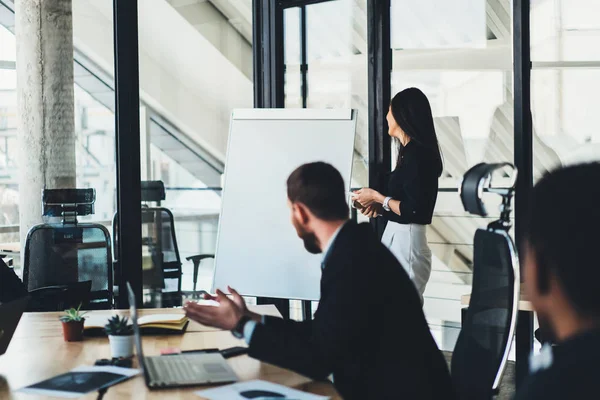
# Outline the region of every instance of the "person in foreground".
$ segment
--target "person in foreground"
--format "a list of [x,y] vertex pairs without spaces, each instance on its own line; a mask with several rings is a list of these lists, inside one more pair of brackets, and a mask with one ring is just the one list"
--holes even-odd
[[518,391],[515,399],[598,399],[598,378],[600,374],[600,298],[598,287],[600,280],[600,268],[597,249],[600,242],[600,187],[596,184],[600,179],[600,164],[593,163],[569,167],[558,170],[542,178],[533,190],[528,228],[524,245],[524,280],[527,294],[540,318],[548,322],[557,341],[557,346],[544,346],[540,353],[531,359],[530,375]]
[[407,274],[392,254],[378,239],[368,224],[356,224],[348,221],[348,210],[343,179],[337,170],[329,164],[319,162],[302,165],[292,173],[287,182],[288,199],[292,223],[310,253],[323,253],[320,303],[313,320],[299,322],[254,314],[247,309],[243,299],[234,289],[230,288],[231,300],[221,290],[212,298],[220,303],[219,307],[188,303],[185,307],[187,316],[200,323],[232,331],[238,337],[244,337],[249,345],[249,356],[299,373],[317,380],[325,380],[333,373],[334,384],[341,396],[347,399],[451,399],[453,391],[447,365],[432,336],[423,313],[419,296]]
[[28,292],[25,286],[12,269],[8,267],[2,258],[0,258],[0,304],[18,299],[27,295]]

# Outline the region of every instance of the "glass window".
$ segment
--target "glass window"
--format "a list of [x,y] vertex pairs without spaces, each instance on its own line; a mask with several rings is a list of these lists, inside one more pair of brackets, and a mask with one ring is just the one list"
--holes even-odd
[[[473,257],[473,239],[476,229],[484,227],[498,216],[499,198],[488,195],[488,209],[492,214],[488,219],[469,215],[464,212],[457,190],[463,174],[472,166],[481,162],[513,161],[513,116],[512,49],[511,4],[507,1],[489,1],[487,7],[465,7],[465,1],[453,0],[432,8],[432,1],[410,2],[406,1],[392,2],[391,39],[393,56],[392,85],[392,96],[406,88],[417,87],[425,93],[431,104],[435,126],[444,161],[444,170],[439,182],[439,191],[432,224],[428,228],[427,236],[433,255],[432,275],[426,288],[424,310],[438,343],[444,350],[452,350],[460,329],[461,296],[470,293]],[[460,17],[450,18],[443,12],[447,8],[462,9]]]
[[[307,104],[307,108],[352,108],[358,110],[358,116],[351,184],[353,188],[368,187],[368,124],[366,0],[353,1],[347,0],[339,0],[306,6],[306,20]],[[285,84],[286,107],[302,107],[301,40],[301,15],[300,8],[285,9]],[[368,220],[359,213],[359,221]]]
[[96,100],[91,93],[76,84],[75,89],[75,124],[78,137],[77,160],[77,188],[95,188],[96,194],[95,214],[81,219],[89,221],[102,221],[107,228],[111,228],[111,222],[116,210],[116,176],[115,153],[115,117],[114,112]]
[[[352,108],[358,110],[358,115],[352,173],[351,187],[356,188],[368,186],[368,125],[366,11],[366,0],[339,0],[305,6],[306,30],[306,79],[307,83],[306,94],[307,108]],[[284,9],[285,35],[285,107],[290,108],[299,108],[303,107],[302,88],[302,59],[301,8]],[[299,302],[292,302],[292,317],[297,319],[301,316]],[[358,212],[358,220],[362,222],[368,220]],[[316,303],[312,309],[316,311]]]
[[[36,90],[41,90],[42,81],[36,77],[35,69],[21,70],[26,66],[16,65],[17,53],[17,41],[14,34],[16,24],[20,23],[13,8],[6,5],[0,5],[3,16],[0,31],[0,222],[2,228],[0,235],[0,247],[15,250],[7,252],[17,273],[22,274],[20,252],[25,246],[24,237],[31,226],[45,222],[61,222],[53,219],[43,218],[41,210],[31,206],[30,201],[41,205],[41,192],[25,196],[22,190],[35,175],[45,174],[46,188],[62,188],[67,187],[92,188],[96,190],[95,210],[93,215],[78,217],[79,221],[96,222],[110,229],[115,208],[115,140],[114,93],[111,88],[113,71],[113,55],[112,24],[104,16],[104,11],[112,15],[112,2],[106,1],[96,7],[87,8],[81,2],[74,2],[72,12],[73,30],[67,28],[59,33],[55,33],[59,39],[61,33],[72,34],[74,63],[72,80],[73,92],[66,90],[61,94],[65,99],[62,118],[73,118],[74,137],[54,133],[51,126],[46,128],[43,147],[52,149],[52,153],[47,153],[48,164],[57,165],[60,159],[74,158],[74,165],[60,164],[66,169],[48,172],[43,170],[47,165],[37,165],[29,160],[38,158],[38,154],[32,153],[30,144],[34,146],[39,145],[42,138],[30,133],[24,140],[22,136],[37,129],[30,125],[34,120],[31,116],[19,115],[17,104],[17,75],[25,80],[19,83],[28,96]],[[57,102],[49,96],[55,93],[54,88],[43,97],[44,104],[37,104],[33,94],[29,99],[33,102],[32,113],[37,113],[43,106],[48,111],[58,114]],[[33,51],[22,41],[20,51],[24,54]],[[62,175],[75,177],[61,183]],[[49,32],[36,32],[42,37]]]
[[285,72],[284,76],[285,82],[284,90],[285,102],[285,108],[303,108],[302,88],[301,56],[301,12],[299,7],[289,8],[284,10],[284,58]]
[[[16,74],[14,62],[16,58],[16,41],[13,33],[3,26],[0,29],[0,82],[0,224],[6,228],[0,236],[0,243],[19,243],[19,213],[18,178],[15,163],[18,149],[17,136]],[[15,267],[19,268],[18,257],[15,261]]]
[[[147,306],[174,306],[182,304],[181,296],[177,294],[180,285],[185,297],[193,296],[193,290],[211,290],[214,261],[207,259],[201,263],[197,272],[188,257],[201,254],[214,254],[221,201],[221,176],[224,170],[231,113],[234,108],[253,108],[253,82],[251,7],[245,2],[234,2],[219,8],[211,2],[168,2],[138,2],[140,84],[142,155],[142,180],[161,180],[166,188],[166,198],[159,202],[141,200],[148,206],[142,213],[144,282]],[[169,268],[178,263],[182,265],[183,276],[181,280],[165,278]],[[166,209],[159,213],[156,208]]]
[[340,0],[307,6],[307,51],[308,73],[308,108],[352,108],[358,110],[358,115],[352,176],[352,187],[368,187],[368,108],[367,85],[367,9],[366,0]]
[[534,140],[534,180],[539,179],[543,173],[554,168],[581,162],[598,161],[600,157],[600,137],[596,128],[600,120],[595,110],[600,109],[600,99],[598,95],[600,88],[600,24],[594,16],[600,12],[600,3],[592,0],[551,0],[531,2],[531,55],[532,59],[531,96]]

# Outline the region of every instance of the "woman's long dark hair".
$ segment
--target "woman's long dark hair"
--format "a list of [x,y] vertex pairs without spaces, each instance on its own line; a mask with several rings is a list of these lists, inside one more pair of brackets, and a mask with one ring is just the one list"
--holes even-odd
[[[442,157],[434,125],[430,103],[424,93],[419,89],[413,87],[404,90],[396,94],[393,98],[390,105],[392,114],[396,122],[406,135],[410,137],[412,141],[431,151],[435,164],[437,162],[438,176],[441,176],[443,169]],[[400,166],[403,150],[403,146],[399,143],[398,162]]]

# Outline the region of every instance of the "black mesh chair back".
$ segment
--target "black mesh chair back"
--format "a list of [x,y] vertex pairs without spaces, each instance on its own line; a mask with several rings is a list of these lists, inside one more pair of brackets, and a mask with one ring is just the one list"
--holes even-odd
[[[474,239],[473,277],[470,303],[453,353],[451,369],[452,377],[459,399],[491,399],[497,392],[507,361],[515,330],[520,287],[519,266],[517,254],[514,243],[508,233],[510,226],[510,202],[515,187],[499,188],[489,188],[491,172],[499,168],[506,168],[507,164],[479,165],[466,173],[461,193],[466,210],[477,215],[488,215],[481,201],[481,195],[485,191],[501,194],[503,198],[500,219],[489,224],[487,229],[477,229]],[[509,182],[514,186],[514,179]]]
[[29,293],[31,298],[27,308],[27,312],[43,312],[62,311],[71,308],[81,307],[81,309],[88,309],[90,301],[92,281],[85,281],[64,285],[48,286],[33,290]]
[[44,215],[51,217],[62,217],[62,223],[47,223],[34,226],[28,233],[25,245],[23,282],[30,292],[47,287],[57,287],[75,284],[79,282],[91,282],[88,309],[109,309],[113,307],[112,257],[109,231],[104,226],[92,223],[77,223],[76,215],[93,214],[93,202],[96,196],[92,189],[73,189],[65,191],[57,190],[44,190]]
[[[151,299],[147,304],[151,306],[167,307],[180,306],[184,294],[182,290],[182,265],[175,232],[173,213],[168,209],[160,206],[160,202],[166,198],[166,191],[163,181],[143,181],[141,187],[141,200],[145,203],[141,205],[142,229],[143,287],[149,290]],[[193,291],[184,293],[196,298],[205,291],[196,291],[200,263],[205,259],[214,258],[214,254],[201,254],[187,257],[186,260],[193,262]],[[118,225],[118,216],[116,213],[113,220],[113,246],[117,249],[119,236]],[[115,260],[115,279],[118,286],[123,286],[119,261]],[[147,203],[155,203],[156,207],[150,207]],[[155,295],[160,292],[160,296]]]
[[475,233],[474,248],[473,279],[471,298],[466,316],[453,353],[452,362],[452,377],[460,399],[490,399],[498,388],[506,363],[516,323],[519,283],[515,276],[514,264],[518,266],[515,249],[511,239],[505,231],[491,231],[480,229]]
[[[170,210],[160,207],[143,207],[142,212],[142,234],[144,281],[144,285],[151,288],[163,288],[163,305],[176,300],[177,296],[181,297],[181,289],[182,267],[174,227],[174,217]],[[169,296],[173,297],[172,301],[168,300]]]
[[[167,307],[181,305],[182,264],[179,253],[174,226],[174,218],[171,211],[163,207],[143,207],[142,208],[142,251],[143,285],[145,289],[162,290],[162,306]],[[117,219],[119,215],[115,215],[113,225],[114,235],[113,233],[114,247],[118,245],[119,236]]]

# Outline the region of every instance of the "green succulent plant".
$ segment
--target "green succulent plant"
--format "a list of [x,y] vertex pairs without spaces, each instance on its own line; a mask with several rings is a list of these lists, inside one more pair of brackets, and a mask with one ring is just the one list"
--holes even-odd
[[114,336],[127,336],[133,334],[133,326],[128,324],[128,317],[121,317],[117,315],[109,319],[108,324],[105,325],[104,329],[107,335]]
[[80,309],[82,305],[81,302],[77,308],[78,309],[72,308],[68,310],[65,310],[65,314],[63,316],[59,317],[59,320],[66,323],[71,322],[79,322],[85,319],[82,317],[88,312],[80,312]]

